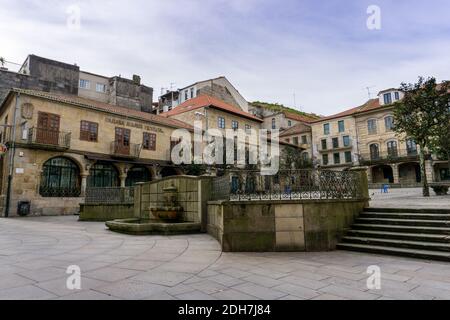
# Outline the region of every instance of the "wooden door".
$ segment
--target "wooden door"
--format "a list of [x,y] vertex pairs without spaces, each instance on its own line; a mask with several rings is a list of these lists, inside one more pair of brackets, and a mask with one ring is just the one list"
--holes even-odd
[[36,142],[46,144],[58,145],[60,124],[60,116],[55,114],[40,112],[38,114],[38,121],[36,135]]
[[115,152],[119,154],[125,155],[129,155],[130,153],[130,131],[129,129],[121,128],[116,128],[115,131]]

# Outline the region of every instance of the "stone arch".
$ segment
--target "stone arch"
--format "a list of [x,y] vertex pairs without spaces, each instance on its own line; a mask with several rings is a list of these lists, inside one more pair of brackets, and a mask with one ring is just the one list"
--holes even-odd
[[114,164],[115,163],[104,161],[97,161],[92,165],[90,166],[89,170],[89,174],[88,178],[87,183],[89,187],[120,187],[120,177],[122,173],[122,169]]
[[376,165],[378,166],[373,166],[371,169],[372,182],[375,183],[394,183],[394,172],[392,167],[388,165]]
[[411,184],[420,183],[421,181],[421,177],[420,166],[418,162],[405,162],[398,165],[399,175],[399,182],[402,184],[406,184],[404,185]]
[[79,163],[78,163],[69,157],[65,156],[54,156],[46,160],[42,165],[39,186],[39,194],[43,197],[79,197],[81,193],[81,172]]
[[175,176],[179,175],[176,169],[172,167],[162,167],[160,171],[160,175],[162,178],[171,176]]
[[130,167],[127,172],[127,176],[125,182],[125,186],[127,186],[128,187],[140,182],[148,182],[152,180],[152,175],[150,169],[143,165],[135,165],[131,167]]

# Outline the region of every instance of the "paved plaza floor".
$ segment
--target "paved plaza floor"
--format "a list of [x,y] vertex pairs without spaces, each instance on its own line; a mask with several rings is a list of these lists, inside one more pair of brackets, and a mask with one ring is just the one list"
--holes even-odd
[[[88,222],[78,222],[75,216],[0,219],[0,299],[227,299],[450,299],[450,264],[404,258],[339,251],[320,253],[222,253],[216,240],[206,234],[183,236],[131,236],[114,233],[105,228],[104,223]],[[66,270],[69,265],[78,265],[81,269],[81,290],[69,290],[66,285],[67,277]],[[372,265],[381,267],[381,290],[367,289],[367,268]]]
[[450,194],[442,196],[436,196],[430,188],[430,197],[426,198],[422,196],[422,188],[393,188],[387,193],[383,193],[378,189],[373,189],[369,190],[369,195],[372,199],[370,203],[370,207],[381,207],[390,208],[394,207],[405,208],[418,208],[416,209],[425,208],[450,209]]

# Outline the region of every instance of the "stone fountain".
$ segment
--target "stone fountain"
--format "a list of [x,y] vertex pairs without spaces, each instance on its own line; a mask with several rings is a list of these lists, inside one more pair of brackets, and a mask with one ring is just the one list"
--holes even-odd
[[151,207],[150,209],[151,213],[155,219],[163,221],[175,221],[180,220],[183,212],[183,207],[176,205],[178,204],[177,197],[178,196],[177,192],[177,188],[175,186],[171,186],[163,189],[164,196],[164,201],[163,206],[159,207]]
[[138,235],[150,235],[154,234],[161,235],[184,234],[201,232],[201,224],[195,222],[183,221],[183,214],[184,210],[182,206],[178,205],[178,191],[176,187],[172,185],[163,189],[163,197],[164,201],[160,207],[158,202],[156,206],[150,206],[150,217],[147,213],[147,216],[136,218],[115,220],[106,222],[106,226],[111,230],[117,232]]

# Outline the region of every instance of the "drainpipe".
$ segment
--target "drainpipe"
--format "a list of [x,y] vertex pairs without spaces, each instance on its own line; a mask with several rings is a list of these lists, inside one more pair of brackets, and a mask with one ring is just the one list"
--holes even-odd
[[17,112],[19,104],[20,93],[18,92],[16,96],[15,106],[13,118],[11,147],[9,155],[9,169],[7,185],[7,190],[5,208],[5,212],[4,216],[7,217],[9,216],[9,212],[11,199],[11,192],[13,176],[14,165],[15,151],[16,126],[17,120]]

